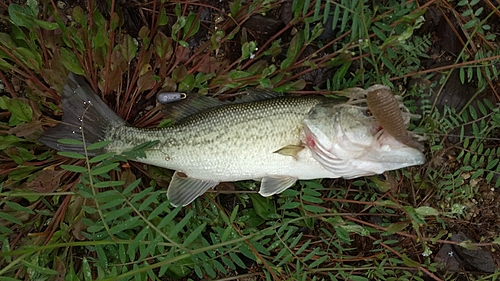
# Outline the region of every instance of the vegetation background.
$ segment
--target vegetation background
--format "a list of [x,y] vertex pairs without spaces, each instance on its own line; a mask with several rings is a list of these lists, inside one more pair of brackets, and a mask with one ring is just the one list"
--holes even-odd
[[[498,66],[499,62],[500,2],[492,0],[428,1],[364,0],[246,1],[158,1],[104,1],[0,0],[0,170],[0,280],[497,280],[498,274],[500,234],[499,199],[500,175],[500,127]],[[159,91],[182,91],[218,96],[233,94],[248,87],[259,87],[292,94],[330,94],[335,90],[381,83],[403,96],[409,109],[424,116],[410,128],[428,136],[425,165],[352,180],[333,179],[305,181],[275,197],[265,199],[257,194],[255,182],[226,183],[184,208],[171,208],[165,194],[171,171],[124,160],[112,153],[93,157],[71,153],[56,153],[36,141],[45,127],[56,125],[62,114],[59,93],[69,71],[85,76],[97,92],[118,114],[137,127],[168,126],[154,97]]]

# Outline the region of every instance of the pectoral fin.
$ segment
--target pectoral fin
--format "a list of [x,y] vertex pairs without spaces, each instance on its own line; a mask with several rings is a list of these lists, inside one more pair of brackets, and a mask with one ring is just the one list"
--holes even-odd
[[298,154],[303,148],[304,150],[304,146],[296,145],[288,145],[274,152],[275,153],[276,153],[287,156],[291,156],[295,159],[297,160],[298,158]]
[[297,180],[297,178],[295,177],[277,176],[270,176],[262,178],[261,183],[259,194],[260,194],[265,197],[280,193],[282,192],[293,185],[294,185]]
[[215,181],[203,180],[198,179],[190,178],[183,173],[176,171],[172,178],[167,192],[167,196],[173,206],[178,206],[180,205],[185,206],[189,204],[198,197],[205,193],[209,189],[215,187],[219,182]]

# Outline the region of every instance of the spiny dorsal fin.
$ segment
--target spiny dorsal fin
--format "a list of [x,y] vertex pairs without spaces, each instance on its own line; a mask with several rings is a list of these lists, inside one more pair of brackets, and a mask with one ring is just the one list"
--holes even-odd
[[212,97],[194,94],[186,95],[186,98],[175,102],[165,104],[163,112],[168,119],[172,119],[176,123],[185,118],[204,111],[224,105],[255,102],[284,96],[283,94],[274,92],[274,91],[267,89],[247,89],[247,90],[231,95],[220,95],[221,98],[235,98],[235,101],[221,101],[216,97]]

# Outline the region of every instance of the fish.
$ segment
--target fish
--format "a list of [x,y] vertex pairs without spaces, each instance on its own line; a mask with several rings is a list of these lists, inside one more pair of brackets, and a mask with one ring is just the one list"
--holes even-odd
[[400,142],[417,149],[423,152],[424,148],[421,143],[414,139],[412,134],[407,129],[399,104],[391,90],[387,87],[377,87],[369,90],[366,96],[366,102],[370,111],[385,130]]
[[[294,96],[274,95],[268,90],[255,99],[243,99],[233,102],[221,102],[215,98],[202,96],[193,108],[185,104],[179,106],[186,115],[179,114],[173,125],[163,128],[139,128],[130,125],[106,105],[92,89],[83,77],[70,73],[62,90],[62,122],[44,131],[38,141],[55,150],[75,152],[92,156],[110,152],[122,155],[143,143],[154,142],[142,155],[138,155],[133,161],[175,170],[168,187],[167,196],[172,206],[185,206],[221,182],[252,180],[260,181],[259,195],[268,196],[280,193],[294,185],[299,180],[330,178],[353,178],[378,174],[388,171],[425,163],[425,157],[421,151],[398,140],[382,128],[377,120],[369,113],[365,102],[358,103],[326,97],[322,95]],[[83,145],[74,145],[58,142],[59,138],[81,140],[87,146],[94,142],[106,141],[106,146],[93,150],[86,150]],[[351,92],[366,93],[364,89],[356,88]]]

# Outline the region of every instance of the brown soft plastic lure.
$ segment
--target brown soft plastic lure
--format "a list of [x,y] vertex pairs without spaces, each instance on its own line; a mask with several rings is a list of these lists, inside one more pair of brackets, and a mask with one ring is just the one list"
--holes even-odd
[[412,135],[407,130],[398,102],[391,91],[385,88],[381,88],[367,93],[366,102],[370,111],[385,131],[394,137],[395,139],[404,144],[422,151],[424,148],[422,144],[412,138]]

